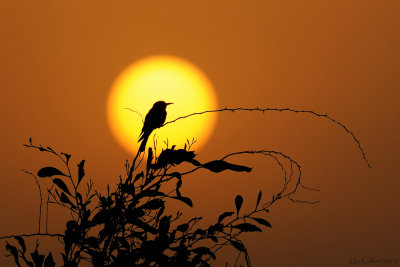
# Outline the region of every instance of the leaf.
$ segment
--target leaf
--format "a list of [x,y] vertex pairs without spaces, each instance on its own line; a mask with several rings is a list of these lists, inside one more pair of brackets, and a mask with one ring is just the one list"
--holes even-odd
[[66,176],[66,175],[56,168],[52,167],[44,167],[38,171],[38,176],[41,177],[50,177],[55,175],[59,175]]
[[68,188],[64,182],[60,179],[59,178],[55,178],[54,180],[53,178],[53,183],[56,185],[62,190],[66,193],[70,195],[71,196],[72,196]]
[[153,210],[158,209],[162,207],[164,207],[164,201],[160,199],[153,199],[146,203],[141,206],[140,208],[144,210],[148,209],[149,210]]
[[206,232],[202,229],[196,229],[194,233],[192,233],[196,236],[197,235],[204,235],[205,233]]
[[237,216],[239,216],[239,212],[241,208],[243,201],[243,197],[241,195],[237,195],[235,199],[235,204],[237,212]]
[[60,201],[64,203],[69,204],[73,207],[75,207],[75,206],[70,200],[64,193],[65,192],[61,192],[60,199]]
[[61,152],[62,156],[63,154],[66,159],[67,165],[71,156],[70,154],[65,153]]
[[262,195],[262,191],[260,190],[258,195],[256,205],[256,210],[260,202]]
[[26,247],[24,239],[20,236],[15,236],[14,238],[17,240],[21,247],[23,251],[24,254],[26,251]]
[[191,199],[187,197],[180,196],[180,197],[175,198],[183,202],[188,205],[188,206],[193,207],[193,203]]
[[201,166],[213,172],[217,173],[221,172],[225,170],[230,170],[238,172],[242,172],[244,171],[249,172],[253,169],[246,166],[238,165],[229,163],[225,161],[221,160],[215,160],[204,164]]
[[186,232],[188,230],[189,226],[188,224],[183,224],[179,225],[176,229],[178,231],[182,232]]
[[14,258],[14,262],[15,260],[16,265],[20,267],[21,266],[19,262],[18,255],[18,251],[16,247],[11,245],[6,241],[6,250],[10,252]]
[[216,257],[215,254],[208,248],[206,247],[198,247],[192,250],[192,251],[199,255],[210,255],[215,261]]
[[78,165],[78,184],[79,184],[85,175],[84,167],[85,161],[86,160],[82,160]]
[[213,242],[218,243],[218,238],[215,236],[211,236],[209,237]]
[[100,210],[99,212],[95,214],[90,223],[90,226],[94,227],[95,226],[106,222],[108,218],[108,215],[107,210]]
[[143,171],[141,172],[135,176],[133,183],[134,181],[134,183],[141,178],[145,177],[144,176],[144,172]]
[[35,265],[35,267],[41,267],[43,265],[44,259],[45,258],[44,255],[39,254],[37,250],[37,247],[33,253],[31,253],[31,255],[32,259]]
[[158,230],[152,226],[151,226],[145,222],[139,219],[137,219],[134,224],[135,225],[141,228],[147,232],[154,234],[157,234]]
[[261,232],[262,230],[258,227],[252,224],[248,223],[243,223],[236,225],[232,226],[232,227],[240,230],[244,232]]
[[228,217],[234,214],[234,212],[224,212],[224,213],[220,215],[218,219],[218,223],[221,223],[223,220],[224,219],[227,217]]
[[229,241],[232,245],[234,247],[238,250],[242,252],[245,252],[246,250],[243,244],[239,242],[233,240],[229,240]]
[[168,175],[172,176],[170,177],[174,177],[180,180],[181,180],[182,175],[178,172],[174,172]]
[[55,267],[55,263],[51,252],[49,252],[48,256],[46,258],[44,263],[44,267]]
[[272,226],[269,222],[264,219],[260,218],[257,218],[249,217],[254,220],[260,224],[261,224],[267,227],[271,227],[272,229]]

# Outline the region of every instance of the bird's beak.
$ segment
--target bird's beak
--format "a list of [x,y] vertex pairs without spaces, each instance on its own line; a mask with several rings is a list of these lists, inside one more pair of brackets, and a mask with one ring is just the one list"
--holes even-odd
[[169,105],[174,103],[166,103],[166,105]]

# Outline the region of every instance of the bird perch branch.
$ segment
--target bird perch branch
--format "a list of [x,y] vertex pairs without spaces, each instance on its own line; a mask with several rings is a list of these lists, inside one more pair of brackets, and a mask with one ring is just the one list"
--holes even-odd
[[202,115],[208,113],[223,112],[228,111],[232,112],[239,111],[256,111],[264,113],[266,112],[273,111],[284,112],[286,111],[296,113],[306,113],[317,117],[321,117],[325,118],[344,129],[347,133],[351,135],[355,142],[357,143],[358,147],[362,154],[364,160],[369,168],[372,169],[372,168],[361,145],[360,141],[356,138],[355,134],[351,131],[342,123],[330,117],[327,113],[323,114],[318,113],[311,110],[300,110],[288,108],[258,108],[260,107],[252,108],[241,108],[243,107],[235,108],[228,108],[226,107],[222,109],[211,110],[200,112],[198,112],[179,117],[165,123],[163,126],[165,126],[168,124],[173,123],[181,119],[184,119],[193,116],[198,115]]

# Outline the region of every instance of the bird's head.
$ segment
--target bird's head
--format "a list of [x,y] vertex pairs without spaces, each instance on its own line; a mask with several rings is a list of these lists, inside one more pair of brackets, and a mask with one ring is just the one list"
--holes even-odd
[[167,106],[171,104],[174,104],[172,103],[167,103],[163,101],[158,101],[154,103],[153,107],[155,108],[159,108],[166,109]]

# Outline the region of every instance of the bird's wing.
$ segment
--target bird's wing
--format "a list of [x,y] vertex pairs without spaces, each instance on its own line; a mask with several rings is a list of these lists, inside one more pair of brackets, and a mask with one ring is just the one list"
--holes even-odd
[[166,119],[167,112],[165,110],[161,110],[158,115],[155,121],[155,125],[154,125],[155,127],[153,128],[158,128],[162,127]]
[[151,114],[155,113],[153,111],[153,109],[151,109],[147,114],[145,118],[145,119],[141,133],[140,133],[138,142],[144,139],[144,135],[147,133],[152,131],[152,125],[151,127],[153,117],[155,116]]

